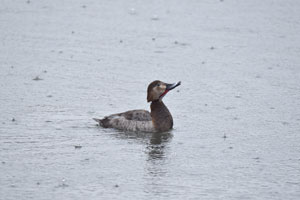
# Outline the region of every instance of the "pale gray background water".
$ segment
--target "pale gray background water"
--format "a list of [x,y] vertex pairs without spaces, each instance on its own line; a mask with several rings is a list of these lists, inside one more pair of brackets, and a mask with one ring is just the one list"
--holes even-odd
[[[171,1],[130,0],[126,1],[30,0],[30,2],[13,0],[0,0],[0,7],[0,200],[20,199],[300,199],[300,193],[300,1],[290,0],[257,0],[245,1],[239,0]],[[148,135],[119,132],[115,130],[98,128],[91,118],[132,109],[149,109],[146,99],[146,86],[155,79],[170,82],[182,81],[182,85],[167,95],[164,100],[174,117],[174,131],[161,135]],[[37,76],[43,80],[32,80]]]

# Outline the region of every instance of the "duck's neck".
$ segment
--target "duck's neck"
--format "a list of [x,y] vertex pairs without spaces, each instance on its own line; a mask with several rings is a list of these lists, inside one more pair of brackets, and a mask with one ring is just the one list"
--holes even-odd
[[173,121],[172,116],[168,109],[162,101],[157,100],[152,102],[150,108],[151,106],[151,115],[154,126],[157,131],[165,131],[170,130],[173,126]]

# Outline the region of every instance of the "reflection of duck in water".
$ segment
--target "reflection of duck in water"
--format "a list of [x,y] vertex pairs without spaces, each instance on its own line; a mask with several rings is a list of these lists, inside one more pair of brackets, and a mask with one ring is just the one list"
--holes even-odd
[[165,153],[165,149],[168,145],[173,136],[171,133],[172,132],[164,132],[162,133],[156,132],[151,134],[150,143],[148,143],[147,147],[146,147],[148,155],[148,161],[153,160],[162,159],[166,157]]
[[156,132],[163,132],[172,129],[173,125],[173,119],[171,114],[168,109],[162,101],[162,98],[171,90],[175,88],[181,84],[181,82],[174,84],[167,84],[163,82],[157,80],[152,82],[148,87],[147,94],[147,101],[150,102],[151,100],[151,113],[145,110],[133,110],[122,113],[115,114],[105,117],[102,119],[93,119],[99,123],[101,127],[108,128],[114,128],[122,130],[131,131]]

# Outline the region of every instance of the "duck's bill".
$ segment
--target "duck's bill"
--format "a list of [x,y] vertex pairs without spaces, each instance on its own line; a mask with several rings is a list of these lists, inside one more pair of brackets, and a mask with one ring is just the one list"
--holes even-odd
[[166,90],[168,90],[168,91],[173,89],[180,85],[181,85],[181,81],[179,81],[179,82],[171,84],[166,84]]

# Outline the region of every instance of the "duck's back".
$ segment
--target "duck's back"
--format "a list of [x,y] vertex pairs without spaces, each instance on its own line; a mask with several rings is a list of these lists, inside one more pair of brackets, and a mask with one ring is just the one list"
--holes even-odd
[[93,119],[98,122],[99,122],[100,126],[104,127],[105,128],[114,128],[122,130],[133,131],[154,132],[155,130],[152,122],[152,118],[149,112],[145,110],[132,110],[126,112],[115,114],[105,117],[102,119]]

